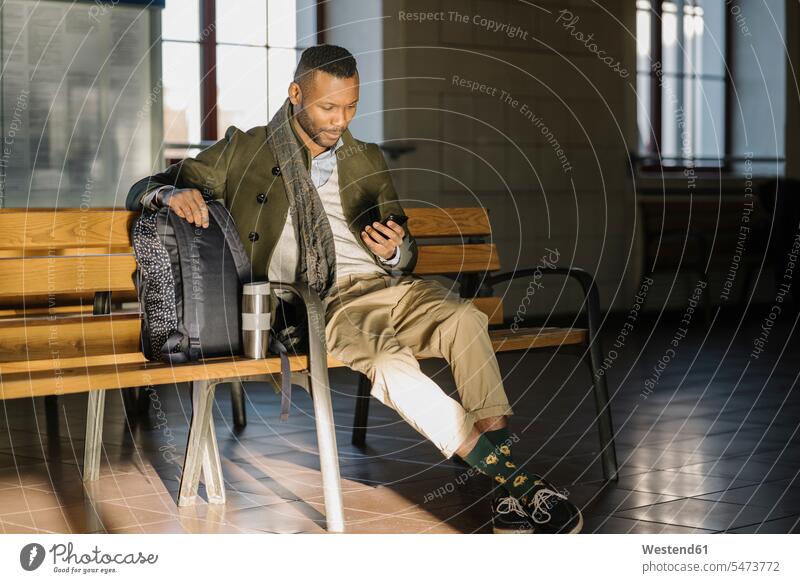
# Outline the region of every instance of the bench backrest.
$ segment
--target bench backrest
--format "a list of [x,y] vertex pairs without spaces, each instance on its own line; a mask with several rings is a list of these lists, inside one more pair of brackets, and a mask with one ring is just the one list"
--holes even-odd
[[[50,367],[56,359],[65,366],[82,364],[88,359],[93,363],[139,361],[139,314],[92,315],[95,294],[111,291],[115,298],[136,299],[132,275],[136,265],[129,239],[129,230],[138,213],[120,209],[0,209],[0,357],[1,371],[14,370],[15,363],[31,368],[31,361],[41,361],[41,368]],[[482,274],[500,268],[496,247],[491,241],[491,229],[486,210],[481,208],[408,208],[409,228],[418,240],[438,239],[430,244],[420,243],[416,275]],[[502,321],[502,306],[499,298],[476,298],[475,303],[495,323]]]
[[3,266],[3,276],[0,280],[0,307],[50,307],[66,297],[92,300],[95,292],[108,291],[130,292],[134,290],[131,276],[135,265],[129,240],[128,227],[134,216],[132,212],[110,209],[85,210],[79,209],[54,210],[50,209],[18,210],[14,209],[0,209],[0,260]]
[[1,209],[0,215],[0,370],[4,373],[26,370],[46,369],[142,359],[138,354],[139,314],[92,316],[96,294],[109,291],[130,300],[136,298],[132,275],[136,266],[127,231],[136,214],[118,209]]
[[[462,280],[472,278],[471,286],[477,288],[481,275],[501,269],[496,245],[492,242],[492,233],[487,209],[479,207],[455,208],[422,208],[404,208],[409,218],[409,228],[417,240],[440,239],[445,241],[427,244],[422,240],[419,245],[419,257],[414,273],[418,275],[459,275]],[[497,297],[474,297],[473,304],[488,315],[491,324],[499,324],[503,322],[502,298]]]

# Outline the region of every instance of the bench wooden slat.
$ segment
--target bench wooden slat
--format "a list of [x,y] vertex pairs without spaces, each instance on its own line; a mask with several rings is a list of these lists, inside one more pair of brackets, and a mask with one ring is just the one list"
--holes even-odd
[[23,359],[30,360],[82,357],[133,352],[139,351],[140,319],[138,313],[105,316],[68,316],[52,320],[48,318],[28,319],[19,319],[0,321],[0,362],[11,362]]
[[[112,254],[62,257],[37,257],[22,259],[0,259],[0,268],[5,276],[0,279],[0,297],[34,294],[55,294],[100,291],[130,291],[134,289],[132,274],[135,268],[135,258],[129,254]],[[418,275],[427,275],[451,273],[475,273],[500,270],[500,263],[495,244],[452,244],[448,245],[423,245],[419,247],[419,256],[414,273]]]
[[[71,308],[77,311],[84,311],[80,306],[87,307],[91,312],[95,291],[79,293],[66,293],[53,297],[46,294],[22,294],[6,296],[0,296],[0,308],[10,315],[12,311],[26,311],[41,308],[45,309],[57,307]],[[137,302],[137,295],[132,283],[130,290],[116,291],[113,295],[113,302]]]
[[[139,213],[120,209],[0,209],[0,250],[45,251],[72,248],[111,248],[130,249],[129,228]],[[404,209],[409,217],[409,227],[416,237],[453,237],[490,236],[491,230],[487,209],[478,207],[451,208],[408,207]]]
[[[209,359],[199,363],[173,366],[161,363],[134,363],[97,366],[89,368],[76,367],[70,368],[62,367],[56,375],[50,370],[5,374],[0,379],[0,399],[86,392],[90,390],[101,390],[176,383],[215,378],[234,378],[249,376],[275,374],[280,372],[280,358],[254,360],[238,357],[232,358]],[[290,364],[293,371],[308,370],[307,356],[290,356]]]
[[90,315],[93,311],[93,306],[90,302],[85,304],[46,307],[40,306],[23,309],[22,307],[16,308],[0,309],[0,319],[7,319],[31,317],[61,315],[85,314]]
[[128,246],[123,247],[103,247],[102,249],[85,247],[74,247],[58,249],[27,249],[25,248],[0,250],[0,259],[4,259],[40,257],[48,257],[79,256],[105,254],[127,254],[132,253],[132,248]]
[[[95,366],[67,365],[61,361],[55,370],[20,369],[21,363],[15,363],[7,374],[0,364],[0,399],[4,399],[84,392],[88,390],[100,390],[164,384],[214,378],[252,377],[280,373],[280,361],[277,357],[260,360],[253,360],[238,357],[209,359],[200,363],[172,366],[167,364],[133,361]],[[521,328],[514,332],[510,330],[493,330],[489,333],[495,352],[503,352],[583,343],[586,339],[586,329],[549,328]],[[290,364],[293,371],[307,371],[308,361],[306,355],[290,356]],[[346,366],[329,355],[327,364],[330,368]]]
[[43,258],[9,259],[0,259],[0,296],[15,296],[33,294],[53,294],[101,291],[121,291],[134,289],[132,274],[135,269],[135,260],[133,255],[98,255]]
[[128,229],[130,222],[139,214],[122,209],[1,209],[0,214],[0,249],[29,250],[42,250],[79,247],[108,248],[115,247],[130,248]]
[[473,298],[472,302],[475,306],[477,308],[489,317],[489,324],[493,325],[498,324],[502,324],[504,321],[502,298],[496,297],[480,297],[478,298]]
[[487,271],[495,271],[501,268],[495,244],[451,244],[449,245],[422,245],[418,247],[419,253],[414,273],[418,275],[432,275],[458,273],[479,273]]
[[586,342],[587,336],[587,329],[573,328],[542,327],[544,328],[520,328],[516,331],[506,329],[488,331],[496,352],[502,352],[579,344]]
[[409,218],[409,229],[413,234],[415,238],[426,237],[455,237],[488,236],[492,233],[487,210],[483,208],[435,208],[419,207],[417,208],[403,208]]
[[67,369],[89,368],[107,365],[138,363],[142,364],[148,362],[142,353],[138,350],[135,352],[97,355],[84,357],[61,357],[27,361],[23,360],[0,363],[0,374],[5,375],[24,372],[43,371],[53,371]]

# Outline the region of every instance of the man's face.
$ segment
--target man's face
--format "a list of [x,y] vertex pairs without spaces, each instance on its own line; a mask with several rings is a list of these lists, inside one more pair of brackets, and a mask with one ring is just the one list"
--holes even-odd
[[347,128],[355,114],[359,93],[358,73],[350,78],[339,78],[321,71],[314,71],[304,91],[295,82],[290,85],[290,97],[296,119],[303,131],[318,145],[324,148],[331,148]]

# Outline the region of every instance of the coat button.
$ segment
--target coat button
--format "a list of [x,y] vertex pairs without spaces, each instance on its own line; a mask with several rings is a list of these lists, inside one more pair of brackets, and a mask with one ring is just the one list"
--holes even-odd
[[248,239],[252,242],[256,242],[259,238],[259,234],[255,232],[250,232],[248,236]]
[[277,176],[281,174],[281,170],[279,166],[274,166],[271,171],[274,176]]
[[258,193],[256,199],[258,203],[263,204],[267,201],[267,193]]

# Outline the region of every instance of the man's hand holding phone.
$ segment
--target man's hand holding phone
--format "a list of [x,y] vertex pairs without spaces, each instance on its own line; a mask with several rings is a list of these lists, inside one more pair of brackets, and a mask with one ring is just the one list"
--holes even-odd
[[198,227],[208,228],[209,224],[209,216],[207,207],[201,193],[198,189],[188,188],[190,189],[175,189],[170,195],[166,203],[167,206],[180,217],[184,219]]
[[361,233],[361,237],[369,249],[375,254],[386,260],[390,260],[395,254],[397,249],[402,243],[405,232],[403,226],[407,220],[407,216],[391,214],[381,222],[376,221],[366,227]]

